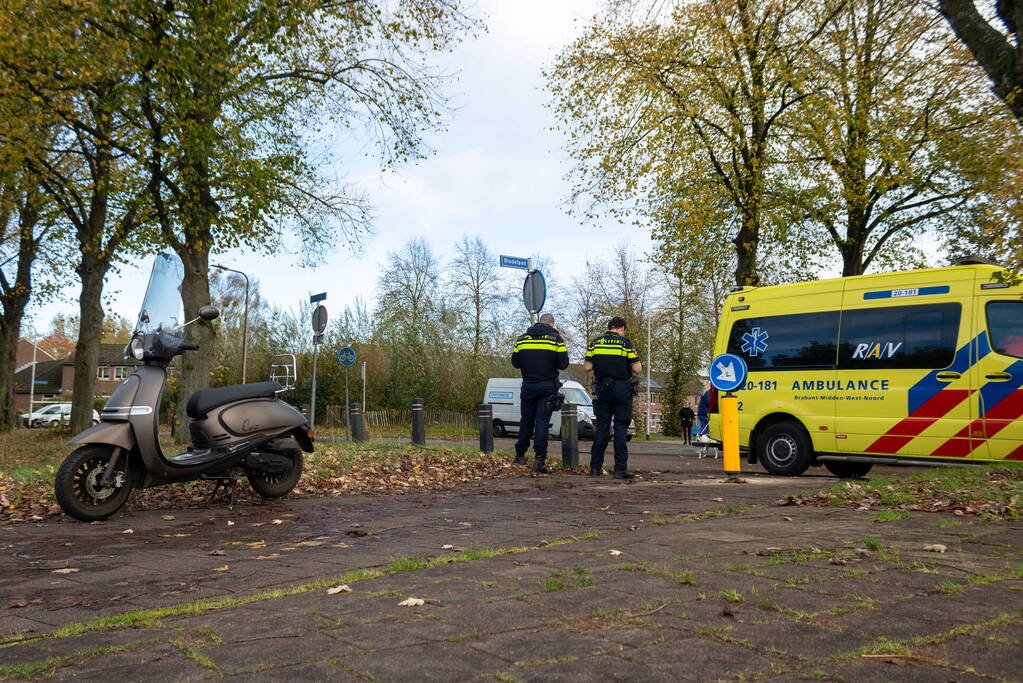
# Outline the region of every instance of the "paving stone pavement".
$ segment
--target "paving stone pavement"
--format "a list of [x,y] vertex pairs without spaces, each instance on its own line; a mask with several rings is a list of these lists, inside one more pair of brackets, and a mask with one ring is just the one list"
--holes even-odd
[[[95,525],[65,522],[0,527],[0,678],[35,677],[172,681],[227,677],[255,680],[772,680],[1020,680],[1023,652],[1023,523],[955,519],[952,515],[915,513],[907,519],[880,524],[873,513],[851,509],[776,506],[786,494],[834,482],[828,477],[775,478],[750,472],[744,484],[724,484],[719,460],[699,460],[677,444],[633,442],[634,466],[647,472],[630,484],[569,474],[477,482],[451,492],[398,496],[298,499],[228,510],[218,503],[201,509],[137,511]],[[945,554],[923,551],[932,542],[947,545]],[[423,599],[422,606],[401,606],[407,598]],[[343,581],[351,592],[326,592]]]

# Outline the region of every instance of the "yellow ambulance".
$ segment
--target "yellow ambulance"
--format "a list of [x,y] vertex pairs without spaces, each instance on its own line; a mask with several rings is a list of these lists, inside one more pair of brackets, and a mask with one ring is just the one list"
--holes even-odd
[[[740,288],[728,295],[716,336],[715,355],[727,352],[743,357],[749,368],[748,380],[736,393],[739,404],[740,443],[750,463],[759,462],[770,474],[799,475],[812,465],[822,465],[839,477],[863,476],[876,463],[1023,460],[1023,287],[999,266],[971,258],[951,267],[869,275],[774,286]],[[711,390],[710,436],[720,440],[720,416],[716,410],[716,390]]]

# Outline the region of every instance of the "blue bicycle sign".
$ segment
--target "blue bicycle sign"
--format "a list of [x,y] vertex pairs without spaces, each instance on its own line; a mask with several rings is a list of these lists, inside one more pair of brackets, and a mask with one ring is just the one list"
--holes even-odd
[[340,364],[345,367],[350,367],[354,365],[356,361],[356,352],[351,346],[342,347],[338,352],[337,357]]

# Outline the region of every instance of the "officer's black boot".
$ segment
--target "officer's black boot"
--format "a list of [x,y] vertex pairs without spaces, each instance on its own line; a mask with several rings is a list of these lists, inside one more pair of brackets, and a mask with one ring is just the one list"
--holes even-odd
[[512,464],[521,465],[526,465],[525,455],[521,453],[517,453],[515,458]]
[[549,474],[553,472],[553,469],[546,465],[545,461],[546,459],[546,455],[536,455],[532,469],[533,473]]
[[614,479],[621,479],[626,480],[635,478],[634,474],[626,470],[615,470],[613,476]]

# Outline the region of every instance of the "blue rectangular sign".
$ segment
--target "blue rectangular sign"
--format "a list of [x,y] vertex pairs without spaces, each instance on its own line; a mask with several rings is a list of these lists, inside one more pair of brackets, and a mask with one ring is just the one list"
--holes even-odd
[[522,269],[528,270],[529,266],[529,259],[504,255],[500,255],[500,266],[503,267]]
[[316,294],[310,296],[310,303],[317,303],[326,300],[326,292]]
[[865,300],[878,299],[897,298],[943,294],[947,294],[950,290],[950,286],[933,286],[929,287],[909,288],[902,289],[867,292],[862,295]]

